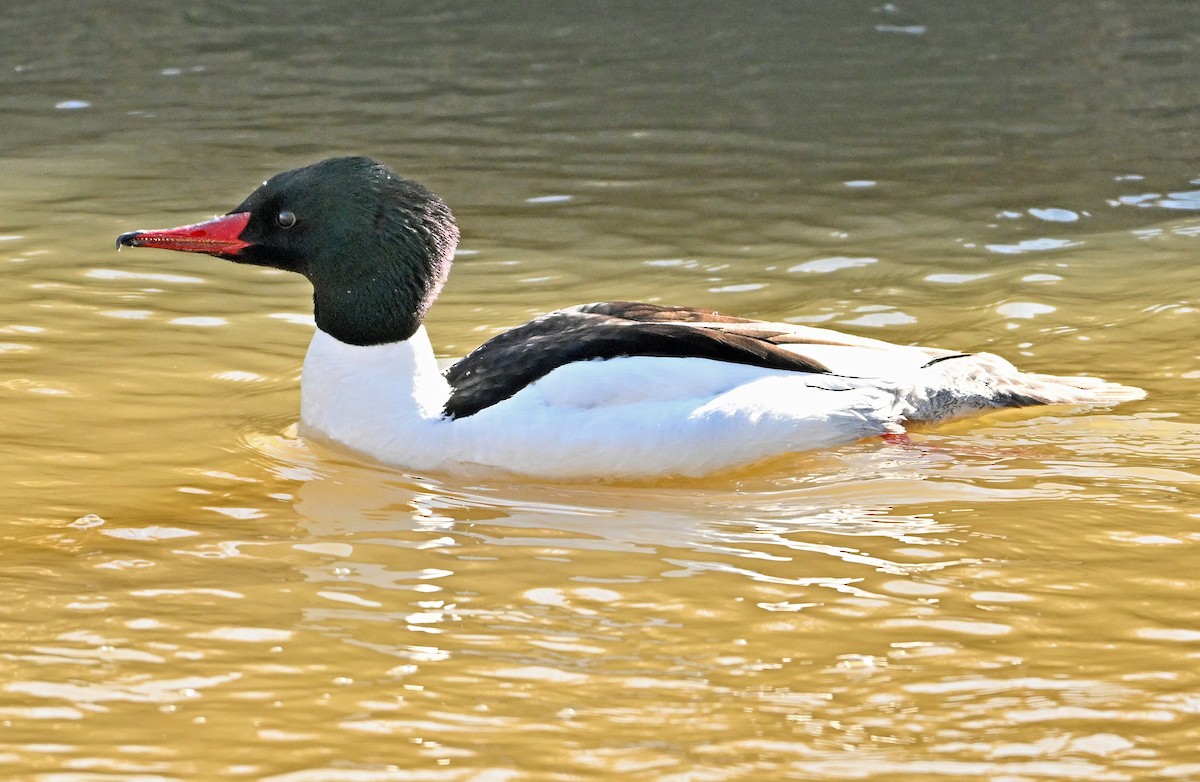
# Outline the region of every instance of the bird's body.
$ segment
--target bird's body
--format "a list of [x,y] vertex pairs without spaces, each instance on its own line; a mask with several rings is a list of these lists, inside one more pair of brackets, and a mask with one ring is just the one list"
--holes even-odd
[[825,447],[895,430],[901,418],[894,394],[832,378],[797,384],[797,373],[703,359],[638,356],[572,362],[561,366],[503,400],[459,419],[447,416],[443,409],[453,390],[438,369],[423,327],[407,341],[375,346],[349,346],[317,331],[306,356],[302,378],[302,431],[339,442],[387,462],[425,471],[485,467],[550,478],[611,477],[636,478],[667,474],[699,475],[792,451]]
[[492,469],[550,478],[641,478],[658,475],[702,475],[793,452],[824,448],[995,408],[1050,404],[1106,405],[1141,397],[1141,390],[1085,377],[1058,377],[1020,372],[998,356],[899,345],[815,328],[732,317],[708,311],[625,302],[606,302],[556,311],[500,335],[441,373],[422,322],[445,277],[459,234],[447,207],[431,193],[367,158],[335,158],[274,177],[225,217],[183,228],[124,234],[118,244],[184,250],[301,272],[313,282],[317,327],[302,370],[301,430],[393,465],[418,470]]

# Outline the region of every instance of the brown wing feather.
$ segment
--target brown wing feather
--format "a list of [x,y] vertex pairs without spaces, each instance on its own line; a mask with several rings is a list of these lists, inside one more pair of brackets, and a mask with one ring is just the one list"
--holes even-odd
[[[776,345],[833,345],[887,349],[897,346],[875,339],[851,335],[827,329],[803,325],[773,322],[726,315],[712,310],[673,306],[664,306],[637,302],[615,301],[582,305],[565,310],[607,315],[621,319],[642,322],[667,322],[688,324],[696,328],[711,329],[766,341]],[[965,355],[956,351],[922,347],[918,349],[936,359]]]
[[619,301],[592,303],[569,308],[558,312],[578,312],[610,316],[619,319],[640,322],[676,322],[733,323],[758,323],[762,321],[721,314],[715,311],[678,306],[667,306],[636,302]]

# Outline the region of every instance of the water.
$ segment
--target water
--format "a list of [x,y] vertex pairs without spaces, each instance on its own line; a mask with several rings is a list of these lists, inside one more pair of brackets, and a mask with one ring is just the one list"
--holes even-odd
[[[1200,779],[1200,617],[1191,602],[1200,562],[1195,259],[1200,223],[1194,14],[1188,4],[1095,2],[1055,6],[843,3],[667,6],[431,3],[390,11],[349,3],[11,4],[3,9],[0,220],[0,363],[3,586],[0,770],[12,779],[506,780],[511,779]],[[188,222],[227,210],[270,173],[337,153],[370,153],[428,184],[454,207],[464,231],[463,254],[428,324],[439,356],[459,357],[490,334],[551,308],[610,297],[682,303],[945,347],[997,351],[1036,371],[1089,372],[1147,388],[1148,400],[1107,411],[996,415],[923,433],[919,451],[863,443],[708,479],[633,485],[570,485],[400,474],[294,437],[299,362],[311,330],[305,281],[197,256],[111,250],[118,232]]]

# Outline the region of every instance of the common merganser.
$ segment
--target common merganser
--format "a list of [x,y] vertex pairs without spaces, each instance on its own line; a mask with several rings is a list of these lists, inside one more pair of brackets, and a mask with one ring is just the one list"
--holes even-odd
[[423,471],[486,468],[560,480],[708,474],[785,454],[903,433],[905,423],[934,423],[989,409],[1053,404],[1108,405],[1144,397],[1143,390],[1087,377],[1063,377],[1021,372],[999,356],[893,344],[820,328],[739,318],[705,310],[627,302],[592,303],[551,312],[490,340],[441,373],[422,322],[446,279],[460,234],[447,204],[423,186],[366,157],[338,157],[277,174],[224,216],[174,229],[129,231],[118,238],[116,246],[151,247],[190,252],[301,273],[313,284],[316,327],[302,370],[300,434],[330,440],[389,465]]

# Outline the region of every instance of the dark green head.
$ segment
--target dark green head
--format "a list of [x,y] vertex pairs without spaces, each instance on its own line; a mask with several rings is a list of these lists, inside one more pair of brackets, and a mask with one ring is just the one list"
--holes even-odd
[[315,316],[318,327],[341,341],[360,346],[405,340],[418,328],[447,277],[459,235],[453,215],[445,203],[419,183],[400,178],[388,167],[367,157],[337,157],[278,174],[265,182],[227,215],[206,222],[158,231],[136,231],[119,236],[118,246],[145,246],[204,253],[238,262],[272,267],[303,274],[313,284]]

